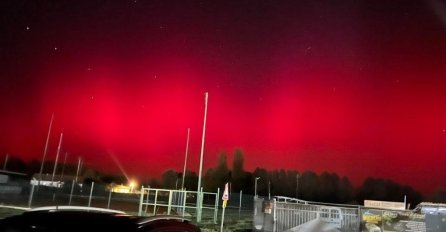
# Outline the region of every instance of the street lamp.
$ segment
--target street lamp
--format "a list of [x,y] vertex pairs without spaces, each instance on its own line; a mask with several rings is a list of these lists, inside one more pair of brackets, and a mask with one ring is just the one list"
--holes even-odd
[[268,185],[268,199],[271,199],[270,189],[271,190],[270,188],[272,187],[270,186],[271,184],[269,180]]
[[261,177],[256,177],[255,180],[255,190],[254,188],[255,192],[254,190],[255,196],[253,197],[257,198],[257,182],[260,178]]
[[299,181],[298,183],[299,178],[299,174],[296,174],[296,199],[298,199],[298,185]]

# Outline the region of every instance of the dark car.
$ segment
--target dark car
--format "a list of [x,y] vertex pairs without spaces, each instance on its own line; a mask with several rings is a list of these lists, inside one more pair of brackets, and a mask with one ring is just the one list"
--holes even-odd
[[145,232],[198,232],[201,230],[196,226],[191,224],[189,220],[180,217],[172,216],[161,216],[147,217],[131,216],[119,211],[108,210],[95,208],[71,207],[47,207],[25,212],[20,215],[17,215],[0,220],[0,231],[5,232],[49,232],[78,231],[82,232],[87,231],[93,231],[97,232],[102,231]]

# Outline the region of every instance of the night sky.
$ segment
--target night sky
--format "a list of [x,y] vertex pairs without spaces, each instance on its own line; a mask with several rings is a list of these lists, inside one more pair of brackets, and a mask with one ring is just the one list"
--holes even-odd
[[204,112],[204,93],[209,91],[209,100],[204,159],[204,168],[214,167],[220,152],[227,152],[230,166],[234,149],[240,148],[245,154],[245,169],[252,171],[256,168],[306,170],[335,172],[359,185],[367,176],[389,178],[427,193],[446,184],[446,1],[279,1],[275,0],[255,1],[141,1],[32,1],[0,1],[0,133],[0,158],[9,153],[25,160],[42,159],[50,118],[55,114],[47,160],[54,160],[60,133],[64,132],[62,150],[69,153],[69,161],[74,163],[81,155],[87,164],[107,172],[115,172],[119,170],[112,157],[119,161],[130,176],[158,176],[167,169],[182,171],[186,146],[187,128],[191,128],[188,170],[198,172]]

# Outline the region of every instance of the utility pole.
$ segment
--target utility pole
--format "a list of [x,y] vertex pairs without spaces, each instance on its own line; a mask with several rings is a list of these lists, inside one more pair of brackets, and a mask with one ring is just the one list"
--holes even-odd
[[298,183],[299,178],[299,174],[296,174],[296,199],[298,199],[298,185],[299,181]]

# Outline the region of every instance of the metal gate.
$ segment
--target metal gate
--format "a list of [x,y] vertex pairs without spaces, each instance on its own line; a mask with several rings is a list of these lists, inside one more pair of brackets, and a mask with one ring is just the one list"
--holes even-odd
[[140,201],[138,213],[140,216],[144,214],[150,215],[165,214],[169,215],[173,213],[184,217],[187,216],[192,216],[192,212],[196,214],[197,222],[200,222],[202,217],[202,211],[204,210],[211,211],[207,215],[211,214],[211,216],[215,224],[217,222],[218,202],[220,193],[218,188],[217,193],[180,190],[163,189],[149,188],[151,187],[146,188],[142,187],[141,190]]
[[348,232],[359,231],[360,225],[360,207],[348,207],[344,205],[324,205],[321,203],[314,203],[286,197],[275,197],[271,200],[255,199],[254,224],[254,230],[259,231],[270,231],[274,232],[293,231],[293,229],[308,223],[319,221],[343,232]]

